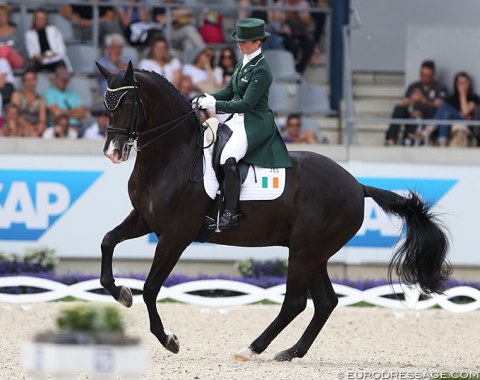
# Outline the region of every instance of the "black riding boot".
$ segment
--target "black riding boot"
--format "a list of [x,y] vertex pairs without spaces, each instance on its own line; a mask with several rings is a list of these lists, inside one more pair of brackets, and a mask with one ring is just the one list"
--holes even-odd
[[[235,158],[228,158],[223,166],[224,178],[224,190],[225,206],[223,214],[220,218],[218,228],[222,230],[235,226],[239,224],[239,214],[237,214],[237,210],[240,194],[240,176],[238,166]],[[216,222],[211,224],[208,227],[209,230],[217,230],[217,223]]]

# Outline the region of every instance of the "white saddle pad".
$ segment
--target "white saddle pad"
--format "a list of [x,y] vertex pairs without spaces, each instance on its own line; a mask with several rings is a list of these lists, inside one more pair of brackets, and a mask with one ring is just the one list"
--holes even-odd
[[[257,200],[272,200],[280,197],[284,190],[285,186],[285,168],[274,169],[255,166],[255,170],[250,166],[245,182],[241,186],[240,201]],[[204,173],[204,184],[205,190],[211,199],[215,199],[217,190],[220,188],[212,165],[212,157],[209,149],[205,149]],[[205,146],[208,145],[207,137],[205,137]]]

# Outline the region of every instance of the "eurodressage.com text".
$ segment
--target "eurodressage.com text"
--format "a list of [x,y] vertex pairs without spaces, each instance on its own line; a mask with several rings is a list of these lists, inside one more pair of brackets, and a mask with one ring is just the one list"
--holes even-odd
[[405,371],[345,371],[347,372],[338,373],[337,377],[340,379],[367,380],[387,380],[389,379],[394,380],[401,379],[399,380],[416,379],[473,379],[480,378],[480,371],[441,371],[437,372],[433,371],[415,371],[411,372]]

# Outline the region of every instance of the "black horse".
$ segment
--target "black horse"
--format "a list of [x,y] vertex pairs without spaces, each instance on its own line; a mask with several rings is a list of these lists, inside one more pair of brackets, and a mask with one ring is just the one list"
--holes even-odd
[[[394,255],[389,270],[390,276],[394,271],[404,283],[410,284],[417,283],[425,293],[439,293],[443,282],[450,273],[451,269],[446,259],[448,239],[427,206],[412,192],[407,198],[389,191],[363,185],[339,165],[327,157],[309,152],[291,152],[293,167],[286,170],[286,186],[284,192],[278,199],[270,201],[246,201],[240,203],[240,211],[243,216],[240,226],[218,233],[207,231],[203,236],[204,241],[219,244],[250,247],[271,246],[289,246],[288,270],[285,298],[279,314],[263,333],[238,355],[238,359],[247,359],[253,354],[262,353],[277,335],[306,307],[309,293],[315,306],[314,315],[306,330],[296,344],[275,356],[276,360],[283,361],[304,356],[314,341],[338,302],[327,272],[327,261],[347,243],[361,227],[364,215],[364,197],[372,197],[384,211],[402,218],[406,228],[406,236]],[[109,114],[109,126],[104,152],[115,164],[127,160],[132,145],[139,150],[128,185],[129,194],[133,209],[123,222],[106,234],[101,244],[102,256],[101,283],[117,301],[128,307],[133,303],[130,288],[116,286],[112,271],[112,257],[115,246],[122,241],[139,237],[154,232],[158,239],[152,266],[144,285],[143,296],[149,315],[151,331],[165,348],[174,353],[179,352],[179,342],[175,335],[166,333],[156,307],[156,300],[162,285],[176,264],[185,248],[199,237],[204,229],[204,221],[212,202],[207,195],[201,182],[193,180],[196,167],[201,166],[202,139],[200,125],[190,103],[164,78],[152,72],[133,70],[131,63],[126,70],[113,74],[97,63],[98,68],[108,82],[105,104]]]

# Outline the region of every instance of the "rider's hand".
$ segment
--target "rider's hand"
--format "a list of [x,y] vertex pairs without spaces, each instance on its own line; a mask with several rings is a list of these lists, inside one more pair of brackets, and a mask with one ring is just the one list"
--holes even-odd
[[200,96],[196,97],[191,101],[192,110],[193,109],[194,109],[200,106],[198,104],[200,97]]
[[204,109],[211,108],[215,108],[216,103],[216,99],[213,96],[206,93],[198,100],[198,103],[199,107]]

